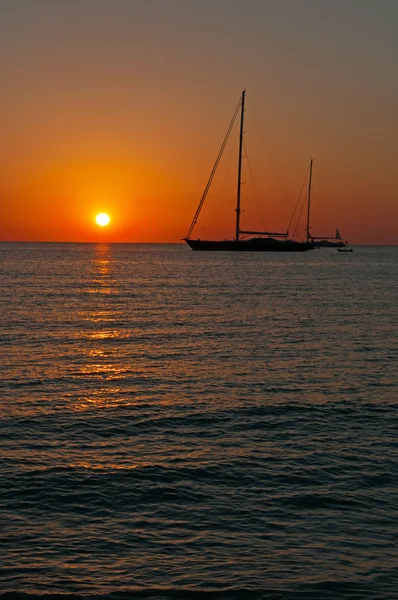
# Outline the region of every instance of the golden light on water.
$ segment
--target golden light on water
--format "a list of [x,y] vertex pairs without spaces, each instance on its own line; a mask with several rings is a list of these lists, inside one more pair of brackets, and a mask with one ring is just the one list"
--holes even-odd
[[97,224],[102,227],[107,226],[110,222],[110,216],[106,213],[99,213],[96,217],[95,219]]

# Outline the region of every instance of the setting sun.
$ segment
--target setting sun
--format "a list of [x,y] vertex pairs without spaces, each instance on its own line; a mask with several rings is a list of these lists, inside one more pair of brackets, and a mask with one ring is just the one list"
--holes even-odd
[[103,227],[108,225],[110,221],[110,218],[108,214],[106,213],[100,213],[96,216],[95,220],[98,225]]

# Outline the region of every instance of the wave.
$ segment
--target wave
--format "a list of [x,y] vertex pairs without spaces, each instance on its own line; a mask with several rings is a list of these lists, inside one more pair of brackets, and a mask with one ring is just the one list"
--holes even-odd
[[385,581],[383,586],[379,586],[376,582],[368,582],[323,581],[312,584],[306,583],[298,583],[294,589],[286,589],[284,585],[259,590],[247,588],[210,589],[170,588],[159,588],[137,589],[110,592],[105,594],[90,594],[50,592],[26,592],[10,591],[0,595],[0,600],[320,600],[362,600],[366,597],[366,600],[392,600],[396,598],[396,589],[393,581],[389,584]]

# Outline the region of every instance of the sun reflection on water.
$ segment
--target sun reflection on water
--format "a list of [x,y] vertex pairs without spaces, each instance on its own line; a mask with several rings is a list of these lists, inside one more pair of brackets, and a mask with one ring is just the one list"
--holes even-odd
[[75,378],[86,379],[88,390],[74,400],[73,409],[79,412],[89,410],[115,407],[120,400],[121,389],[112,385],[113,381],[122,379],[129,370],[129,366],[122,359],[122,354],[111,342],[129,334],[121,331],[120,325],[123,321],[123,313],[118,304],[119,289],[117,279],[114,274],[114,261],[112,255],[112,246],[107,244],[96,244],[91,278],[87,290],[89,294],[88,308],[79,314],[82,326],[75,336],[81,341],[84,360],[79,366]]
[[92,286],[88,290],[88,294],[107,295],[117,293],[116,287],[117,283],[116,279],[112,277],[112,249],[110,244],[97,244],[95,248],[94,271],[92,282],[91,281]]

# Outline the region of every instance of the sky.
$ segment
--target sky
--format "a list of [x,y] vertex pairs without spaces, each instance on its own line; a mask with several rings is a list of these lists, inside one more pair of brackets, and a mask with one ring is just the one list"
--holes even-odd
[[[246,88],[244,183],[242,187],[243,225],[248,228],[286,229],[298,197],[301,216],[296,232],[299,238],[304,236],[303,187],[310,159],[314,159],[311,219],[312,235],[333,235],[336,227],[351,244],[398,244],[398,186],[396,176],[398,149],[398,4],[397,0],[143,0],[0,0],[0,73],[2,88],[0,119],[0,241],[68,241],[179,242],[187,232],[242,90]],[[235,127],[193,237],[232,237],[234,233],[238,131]],[[95,214],[108,212],[112,223],[104,229],[95,225]]]

